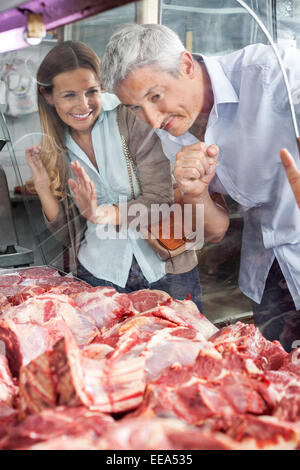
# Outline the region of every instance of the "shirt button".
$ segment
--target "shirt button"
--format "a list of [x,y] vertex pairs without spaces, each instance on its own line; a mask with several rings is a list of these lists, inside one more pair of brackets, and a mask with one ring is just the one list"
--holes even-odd
[[240,197],[240,194],[236,194],[236,198],[239,199],[240,199],[241,195]]

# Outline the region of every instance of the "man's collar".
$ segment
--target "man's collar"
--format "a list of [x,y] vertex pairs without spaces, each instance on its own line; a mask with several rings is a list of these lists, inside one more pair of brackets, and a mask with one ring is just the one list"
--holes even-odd
[[198,54],[193,54],[193,57],[197,60],[204,63],[211,81],[214,97],[214,101],[215,105],[226,103],[238,103],[239,99],[233,87],[224,72],[219,62],[216,57],[211,57],[205,56]]

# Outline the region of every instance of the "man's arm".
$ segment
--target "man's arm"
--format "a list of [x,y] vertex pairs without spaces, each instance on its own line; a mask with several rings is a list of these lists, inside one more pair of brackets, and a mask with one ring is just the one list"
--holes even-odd
[[289,181],[292,189],[295,195],[296,201],[300,210],[300,173],[297,168],[294,160],[290,153],[285,149],[282,149],[280,153],[281,160],[286,172]]
[[209,184],[215,175],[216,167],[218,159],[218,147],[214,145],[207,147],[202,141],[184,148],[177,154],[174,171],[174,175],[179,186],[184,194],[183,199],[185,204],[192,204],[193,208],[193,228],[195,228],[196,213],[198,204],[204,205],[204,235],[206,241],[216,243],[222,240],[229,226],[229,216],[226,208],[214,201],[209,193],[208,188]]

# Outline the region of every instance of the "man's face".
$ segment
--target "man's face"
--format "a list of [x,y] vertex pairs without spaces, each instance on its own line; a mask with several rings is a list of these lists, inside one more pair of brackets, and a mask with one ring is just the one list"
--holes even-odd
[[154,128],[163,129],[175,136],[180,136],[189,130],[199,115],[203,106],[203,99],[204,91],[201,92],[201,83],[195,81],[194,73],[190,73],[190,69],[186,67],[181,68],[180,74],[177,78],[167,72],[162,71],[154,66],[147,66],[135,70],[127,77],[115,91],[120,100],[131,109],[132,109],[141,120],[146,122]]

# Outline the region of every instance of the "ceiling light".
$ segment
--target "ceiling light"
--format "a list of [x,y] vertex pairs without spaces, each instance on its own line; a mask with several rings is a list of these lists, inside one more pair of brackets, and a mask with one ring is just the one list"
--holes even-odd
[[37,45],[41,43],[46,34],[46,31],[44,23],[42,14],[37,14],[29,12],[27,14],[27,27],[25,31],[24,32],[24,37],[26,41],[29,45]]

